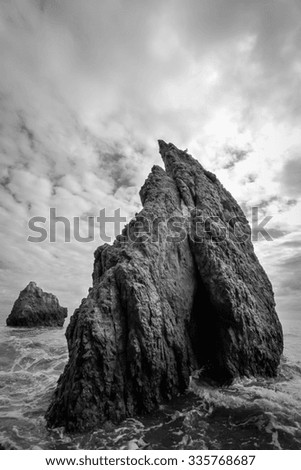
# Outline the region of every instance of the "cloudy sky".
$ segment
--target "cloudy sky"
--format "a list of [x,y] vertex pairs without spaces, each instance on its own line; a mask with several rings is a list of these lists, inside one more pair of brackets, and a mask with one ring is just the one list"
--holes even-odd
[[105,208],[109,216],[119,207],[123,216],[131,217],[140,207],[138,191],[153,164],[161,164],[156,139],[161,138],[189,151],[208,169],[215,173],[243,207],[249,219],[252,207],[259,207],[259,219],[272,215],[268,225],[274,241],[259,240],[254,247],[273,283],[280,318],[299,317],[301,265],[301,82],[301,0],[113,0],[0,0],[0,43],[1,65],[0,84],[1,232],[0,289],[3,313],[8,314],[19,291],[32,279],[45,290],[55,293],[63,304],[72,309],[77,306],[91,284],[93,252],[100,243],[99,237],[87,243],[78,243],[71,233],[71,242],[65,244],[60,231],[55,242],[30,243],[28,221],[34,216],[49,218],[49,208],[55,208],[58,216],[80,217],[82,236],[87,234],[87,216],[97,216],[100,209]]

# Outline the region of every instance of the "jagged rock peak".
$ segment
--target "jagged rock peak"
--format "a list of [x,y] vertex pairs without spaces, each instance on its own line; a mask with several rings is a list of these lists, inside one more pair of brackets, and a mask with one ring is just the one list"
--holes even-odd
[[102,245],[95,252],[93,287],[72,316],[66,333],[69,351],[69,361],[61,377],[46,416],[49,426],[64,426],[70,431],[96,427],[106,420],[119,421],[123,418],[152,411],[163,401],[185,391],[189,384],[189,376],[193,370],[201,370],[203,377],[225,384],[240,376],[272,376],[276,374],[283,347],[282,329],[277,316],[271,283],[256,257],[251,240],[251,231],[243,212],[235,200],[212,173],[207,171],[188,153],[160,140],[158,145],[166,169],[154,166],[140,192],[143,208],[116,239],[112,245]]
[[21,291],[18,298],[15,302],[12,310],[6,321],[7,326],[20,327],[38,327],[42,326],[49,327],[62,327],[67,316],[67,308],[61,307],[56,296],[50,293],[44,292],[34,281],[30,281],[28,285]]

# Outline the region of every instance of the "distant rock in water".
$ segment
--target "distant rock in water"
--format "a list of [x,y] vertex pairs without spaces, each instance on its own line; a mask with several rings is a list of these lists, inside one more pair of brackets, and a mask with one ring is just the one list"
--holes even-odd
[[199,162],[173,145],[159,140],[160,151],[165,165],[165,170],[155,165],[140,192],[143,208],[110,246],[106,244],[96,249],[93,276],[93,287],[71,318],[66,334],[69,351],[69,362],[60,378],[46,417],[49,426],[64,426],[70,431],[93,428],[108,420],[117,422],[127,417],[151,412],[163,401],[187,390],[191,372],[195,370],[219,384],[226,384],[238,376],[272,376],[276,374],[283,347],[282,329],[276,313],[271,283],[256,257],[251,240],[251,231],[244,214],[235,200],[212,173],[204,169]]
[[36,283],[31,281],[23,291],[21,291],[19,297],[15,302],[12,311],[6,320],[7,326],[18,327],[37,327],[41,326],[50,327],[62,327],[67,316],[67,308],[61,307],[57,298],[57,297],[50,293],[47,293],[37,286]]

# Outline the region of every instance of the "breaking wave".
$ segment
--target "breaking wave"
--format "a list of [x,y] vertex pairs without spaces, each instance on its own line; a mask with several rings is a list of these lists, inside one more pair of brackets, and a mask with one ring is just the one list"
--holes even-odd
[[[274,379],[241,379],[226,387],[215,387],[197,378],[192,378],[190,388],[187,393],[174,399],[151,415],[138,419],[127,419],[118,426],[108,423],[102,428],[93,432],[71,435],[66,434],[63,429],[47,430],[44,415],[57,380],[67,361],[67,348],[63,329],[22,329],[0,328],[0,444],[7,449],[213,449],[301,449],[301,363],[292,355],[283,358],[278,377]],[[294,345],[301,342],[295,329],[286,335],[286,340],[295,352]]]

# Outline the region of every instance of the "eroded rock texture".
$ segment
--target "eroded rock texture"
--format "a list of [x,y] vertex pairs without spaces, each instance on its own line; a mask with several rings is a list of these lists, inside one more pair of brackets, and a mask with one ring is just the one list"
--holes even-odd
[[276,312],[272,287],[254,252],[250,229],[242,210],[213,174],[207,171],[194,159],[171,144],[159,141],[160,152],[165,164],[165,170],[155,165],[140,192],[143,209],[129,224],[111,246],[104,245],[96,249],[92,289],[72,317],[66,333],[69,350],[69,361],[60,379],[46,416],[49,426],[65,426],[70,431],[95,427],[107,420],[118,421],[128,416],[150,412],[162,401],[184,391],[188,385],[192,369],[202,369],[202,374],[220,383],[230,382],[235,376],[246,375],[274,376],[276,372],[283,346],[282,331]]
[[67,316],[67,308],[61,307],[57,298],[57,297],[50,293],[47,293],[37,286],[36,283],[31,281],[23,291],[21,291],[19,297],[15,302],[12,310],[6,321],[7,326],[20,327],[37,327],[41,326],[50,327],[62,327]]

